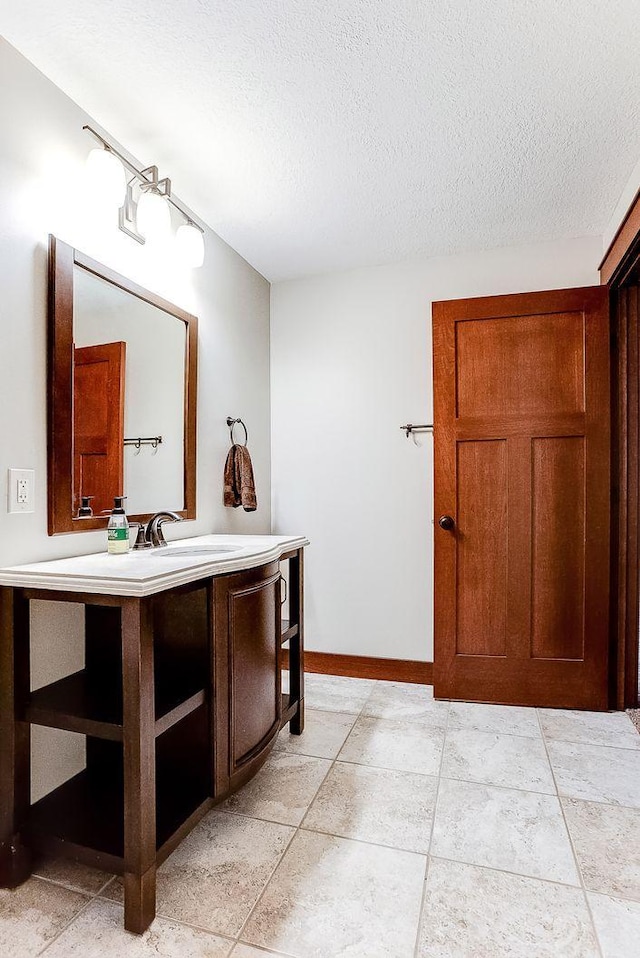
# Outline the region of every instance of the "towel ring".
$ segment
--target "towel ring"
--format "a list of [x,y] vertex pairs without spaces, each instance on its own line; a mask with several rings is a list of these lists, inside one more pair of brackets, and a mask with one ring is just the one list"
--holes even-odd
[[243,445],[246,447],[248,442],[248,432],[246,426],[241,418],[234,419],[231,417],[227,417],[227,425],[229,426],[231,443],[233,446],[235,443],[234,436],[233,434],[234,426],[238,424],[241,425],[245,433],[245,440]]

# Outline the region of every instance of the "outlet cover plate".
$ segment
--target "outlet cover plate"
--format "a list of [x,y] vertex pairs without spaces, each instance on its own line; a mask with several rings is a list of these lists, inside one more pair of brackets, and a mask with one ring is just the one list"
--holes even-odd
[[8,473],[8,513],[34,513],[34,495],[35,471],[31,469],[21,469],[9,468]]

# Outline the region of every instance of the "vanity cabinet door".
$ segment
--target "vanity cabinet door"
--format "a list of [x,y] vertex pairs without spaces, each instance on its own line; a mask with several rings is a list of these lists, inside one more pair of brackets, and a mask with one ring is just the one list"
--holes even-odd
[[279,658],[280,644],[280,576],[278,563],[272,563],[258,569],[215,579],[214,666],[215,699],[214,736],[216,795],[233,790],[248,780],[265,759],[280,728],[281,708],[281,684]]

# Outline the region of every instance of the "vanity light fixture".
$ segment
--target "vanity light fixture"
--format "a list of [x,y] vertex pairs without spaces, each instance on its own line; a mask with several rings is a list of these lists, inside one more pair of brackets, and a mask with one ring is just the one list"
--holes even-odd
[[87,158],[86,167],[87,180],[100,194],[106,204],[119,206],[123,203],[127,187],[124,167],[116,155],[107,146],[93,149]]
[[[168,239],[171,227],[170,204],[186,220],[178,229],[174,241],[177,254],[185,266],[196,268],[203,265],[204,257],[204,230],[194,222],[192,218],[172,194],[169,177],[159,178],[158,169],[155,165],[139,170],[100,134],[88,125],[83,126],[103,147],[91,151],[87,159],[88,176],[107,202],[117,203],[119,207],[119,229],[141,244],[156,244]],[[125,170],[132,176],[127,180]]]
[[204,261],[204,241],[203,234],[191,220],[186,223],[181,225],[176,232],[176,246],[181,260],[184,264],[193,268],[197,268],[202,266]]

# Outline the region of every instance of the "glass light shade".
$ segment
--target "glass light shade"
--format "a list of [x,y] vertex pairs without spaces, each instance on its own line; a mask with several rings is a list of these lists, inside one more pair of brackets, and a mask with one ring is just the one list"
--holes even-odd
[[91,151],[87,157],[86,166],[87,181],[95,195],[104,203],[118,207],[124,203],[126,191],[126,178],[124,168],[118,157],[107,149],[98,148]]
[[204,240],[202,232],[192,224],[186,223],[178,228],[175,239],[176,245],[176,250],[182,264],[187,267],[198,268],[202,266],[204,261]]
[[150,243],[158,243],[166,241],[169,237],[171,226],[171,218],[169,206],[165,197],[158,193],[150,191],[143,191],[137,205],[137,215],[136,220],[138,232]]

